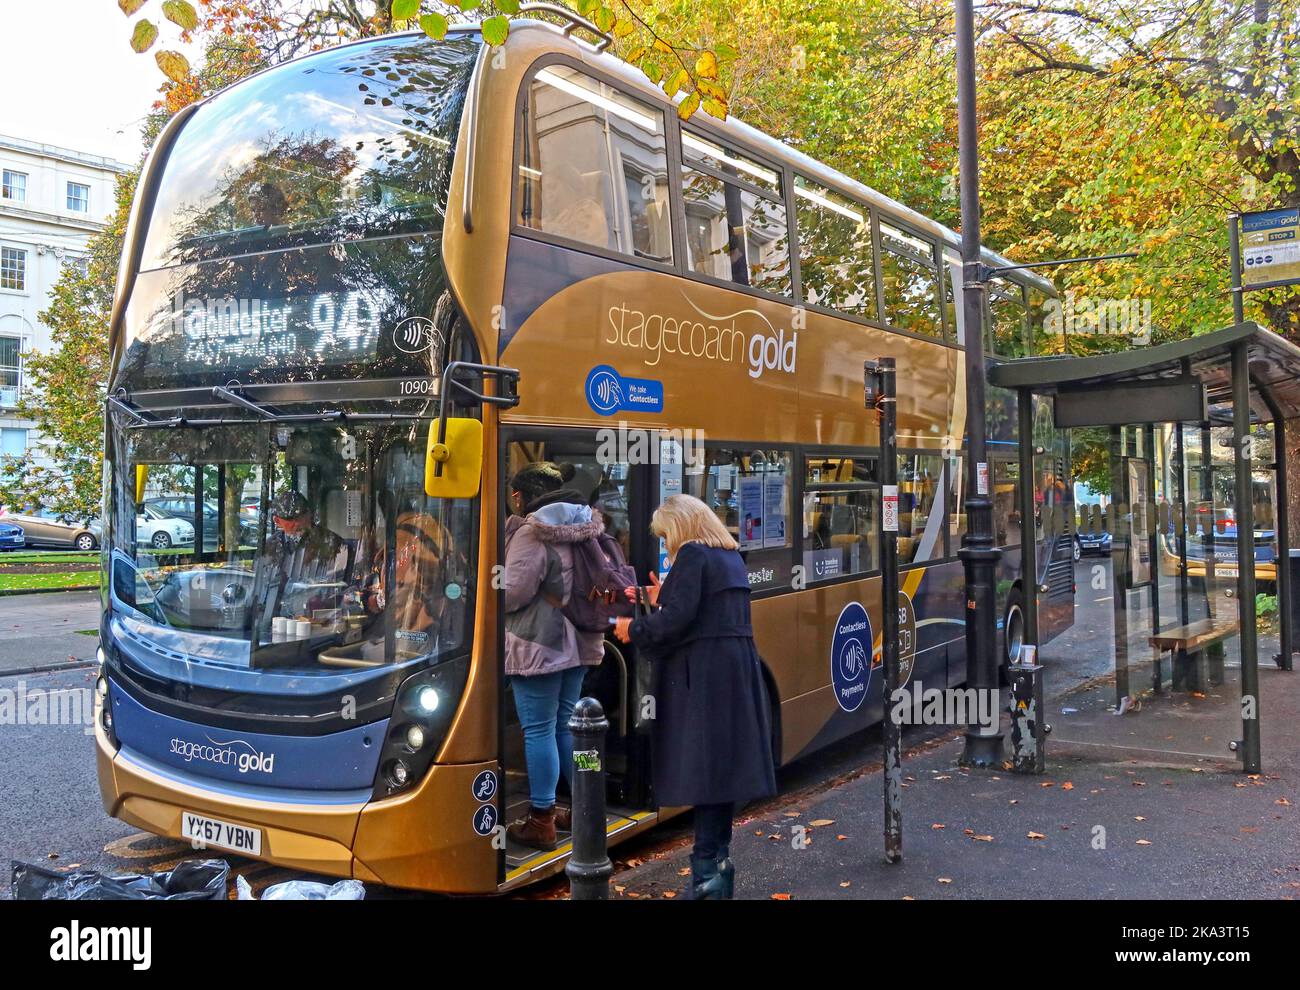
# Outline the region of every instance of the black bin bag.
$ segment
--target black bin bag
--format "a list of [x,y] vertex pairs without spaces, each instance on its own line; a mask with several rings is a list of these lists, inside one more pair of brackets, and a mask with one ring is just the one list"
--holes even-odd
[[111,877],[94,870],[58,872],[40,866],[12,861],[11,893],[16,900],[225,900],[229,866],[224,860],[195,860],[182,862],[172,870],[150,875],[131,875]]

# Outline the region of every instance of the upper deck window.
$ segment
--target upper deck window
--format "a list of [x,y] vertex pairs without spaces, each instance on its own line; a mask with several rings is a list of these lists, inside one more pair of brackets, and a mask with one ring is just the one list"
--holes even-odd
[[569,67],[551,64],[532,78],[524,103],[523,141],[519,154],[518,223],[525,227],[608,250],[666,263],[673,261],[664,117],[661,112]]
[[391,37],[321,53],[276,67],[237,85],[200,107],[183,127],[168,153],[140,266],[144,270],[289,246],[300,246],[442,227],[453,146],[478,40],[465,36],[438,43],[425,37]]
[[1029,352],[1026,329],[1026,311],[1022,286],[1003,279],[994,279],[990,284],[988,299],[989,309],[989,323],[992,353],[1002,357],[1013,358],[1025,357]]
[[694,272],[783,295],[792,294],[788,228],[779,172],[684,129],[682,133],[683,171],[682,178],[689,265]]
[[795,176],[795,188],[801,283],[805,299],[808,303],[871,319],[876,317],[876,289],[870,219],[867,208],[799,176]]
[[882,221],[880,225],[881,241],[881,267],[884,295],[886,323],[901,329],[936,337],[943,337],[942,324],[938,306],[938,275],[933,244],[925,240]]

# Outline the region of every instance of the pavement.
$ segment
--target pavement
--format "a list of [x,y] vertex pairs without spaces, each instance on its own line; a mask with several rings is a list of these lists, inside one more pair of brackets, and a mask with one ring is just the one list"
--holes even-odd
[[[1267,899],[1300,897],[1300,776],[1293,769],[1252,778],[1222,767],[1163,767],[1134,760],[1109,761],[1065,753],[1049,757],[1046,775],[1030,776],[959,768],[962,739],[953,736],[905,756],[902,862],[884,862],[882,778],[876,766],[816,792],[772,801],[742,813],[736,823],[731,854],[737,870],[736,897],[746,899]],[[689,837],[671,847],[629,863],[615,875],[613,896],[623,898],[688,898]],[[1292,723],[1292,744],[1300,732]]]
[[[98,644],[97,631],[100,613],[99,591],[70,591],[44,594],[0,596],[0,675],[56,669],[80,662],[93,662]],[[85,631],[96,631],[89,636]]]

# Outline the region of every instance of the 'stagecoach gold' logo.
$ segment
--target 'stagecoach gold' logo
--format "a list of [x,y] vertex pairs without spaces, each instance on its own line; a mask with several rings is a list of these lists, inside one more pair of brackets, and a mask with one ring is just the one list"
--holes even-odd
[[777,328],[760,310],[749,308],[723,315],[708,313],[684,295],[686,301],[698,316],[678,317],[630,308],[625,304],[610,307],[605,342],[641,352],[642,363],[649,367],[658,366],[664,354],[725,363],[745,361],[750,377],[757,379],[766,371],[778,371],[793,374],[796,367],[798,331],[792,328]]

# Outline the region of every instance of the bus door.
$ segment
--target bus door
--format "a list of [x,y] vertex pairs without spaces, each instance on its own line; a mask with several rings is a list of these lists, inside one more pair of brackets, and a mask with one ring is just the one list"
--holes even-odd
[[[608,451],[602,448],[594,431],[513,429],[506,432],[502,476],[506,487],[514,474],[532,462],[550,461],[573,473],[566,486],[578,490],[619,544],[644,585],[651,569],[658,567],[657,542],[649,536],[649,520],[655,504],[647,496],[652,490],[654,465],[628,462],[643,459],[610,443]],[[648,724],[638,716],[638,682],[645,683],[634,648],[606,635],[604,662],[588,669],[581,694],[599,699],[610,725],[606,739],[607,800],[611,814],[650,807]],[[526,815],[528,800],[527,773],[522,734],[512,692],[506,680],[502,702],[502,762],[506,788],[506,820],[516,820]],[[504,491],[500,524],[504,527],[509,515]],[[567,804],[566,786],[561,778],[559,801]],[[510,864],[521,851],[509,848],[506,857]]]

